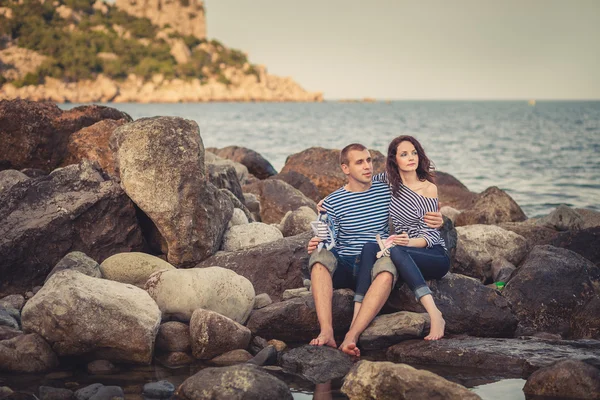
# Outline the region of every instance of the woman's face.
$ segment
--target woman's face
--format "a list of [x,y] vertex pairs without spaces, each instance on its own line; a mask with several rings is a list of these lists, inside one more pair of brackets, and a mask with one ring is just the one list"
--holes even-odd
[[408,141],[403,141],[398,145],[396,153],[396,160],[398,167],[400,171],[407,172],[416,171],[419,163],[419,159],[417,151],[412,143]]

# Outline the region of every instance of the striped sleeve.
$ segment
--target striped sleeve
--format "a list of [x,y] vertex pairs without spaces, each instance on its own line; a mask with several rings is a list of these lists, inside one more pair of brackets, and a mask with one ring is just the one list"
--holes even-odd
[[437,244],[441,243],[441,237],[440,233],[437,229],[431,228],[421,221],[421,231],[422,237],[427,243],[427,248],[430,248]]
[[387,184],[389,184],[387,176],[387,172],[384,171],[384,172],[377,174],[372,177],[372,182],[381,182]]

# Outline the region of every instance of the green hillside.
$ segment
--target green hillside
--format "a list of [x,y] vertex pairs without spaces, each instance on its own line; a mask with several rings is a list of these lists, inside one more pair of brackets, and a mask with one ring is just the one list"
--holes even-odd
[[[21,5],[11,0],[0,0],[0,7],[10,8],[12,12],[11,19],[0,15],[0,36],[7,35],[17,46],[33,50],[50,58],[33,73],[28,73],[22,80],[11,82],[17,86],[43,83],[45,77],[57,78],[69,82],[93,78],[101,73],[116,80],[122,80],[132,73],[149,80],[156,73],[162,73],[166,78],[199,79],[203,81],[214,75],[221,83],[229,84],[228,80],[221,73],[221,64],[241,68],[247,61],[245,54],[240,51],[227,48],[214,39],[209,43],[219,57],[213,63],[210,52],[195,47],[204,42],[192,36],[184,37],[177,33],[170,33],[168,38],[182,38],[192,52],[191,61],[185,64],[178,64],[170,53],[170,47],[166,40],[155,37],[160,30],[147,19],[134,17],[109,4],[105,14],[93,8],[94,0],[57,0],[54,4],[64,5],[74,10],[78,20],[61,18],[52,1],[24,0]],[[115,25],[131,33],[129,38],[124,38],[115,29]],[[256,70],[251,66],[245,73],[256,74]],[[110,58],[97,56],[99,53],[110,54]],[[0,84],[5,83],[7,79],[0,77]],[[207,67],[208,71],[202,72],[203,67]],[[150,42],[145,46],[144,41]]]

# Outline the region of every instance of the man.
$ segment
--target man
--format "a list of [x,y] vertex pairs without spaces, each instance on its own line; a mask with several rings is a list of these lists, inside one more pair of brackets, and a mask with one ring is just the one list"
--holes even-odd
[[[385,239],[389,235],[388,208],[390,200],[390,191],[388,186],[381,182],[372,182],[373,168],[371,154],[364,145],[354,143],[347,146],[341,151],[340,158],[341,168],[347,178],[346,185],[327,196],[322,204],[333,224],[335,235],[335,247],[330,251],[324,248],[315,252],[321,239],[315,237],[311,239],[308,245],[311,285],[320,327],[320,334],[309,343],[312,345],[337,347],[334,337],[332,317],[332,297],[334,288],[350,288],[356,291],[354,314],[351,326],[360,330],[360,334],[377,314],[391,292],[397,271],[387,256],[377,261],[376,267],[383,271],[371,283],[369,274],[368,282],[356,281],[356,273],[363,245],[368,242],[374,242],[377,233]],[[440,212],[426,214],[425,221],[431,228],[438,228],[443,224]],[[349,354],[360,355],[354,339],[347,337],[340,349]],[[361,293],[361,288],[365,288],[366,283],[367,293]]]

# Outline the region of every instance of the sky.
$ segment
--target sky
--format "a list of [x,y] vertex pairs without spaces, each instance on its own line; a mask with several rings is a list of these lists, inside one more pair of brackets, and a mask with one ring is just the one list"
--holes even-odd
[[269,73],[292,77],[307,90],[323,92],[326,99],[358,98],[403,99],[600,99],[600,0],[369,0],[205,0],[208,36],[247,53],[252,63],[267,65]]

